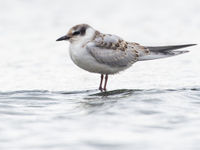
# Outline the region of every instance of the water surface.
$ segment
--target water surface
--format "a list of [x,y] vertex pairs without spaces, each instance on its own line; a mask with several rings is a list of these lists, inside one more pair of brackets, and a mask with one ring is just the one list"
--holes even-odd
[[39,150],[50,149],[135,149],[160,149],[164,143],[166,148],[189,149],[199,149],[200,131],[198,130],[200,122],[200,88],[184,88],[182,89],[122,89],[105,92],[99,92],[98,90],[76,91],[43,91],[39,90],[27,91],[13,91],[0,93],[0,130],[1,134],[0,141],[0,145],[1,149],[35,149]]

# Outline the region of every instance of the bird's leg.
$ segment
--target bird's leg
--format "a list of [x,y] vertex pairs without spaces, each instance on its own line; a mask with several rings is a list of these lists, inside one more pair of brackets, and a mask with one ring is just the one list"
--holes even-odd
[[101,74],[101,79],[100,81],[99,90],[103,91],[101,90],[103,90],[102,85],[104,76],[105,75]]
[[106,74],[105,77],[104,89],[102,90],[106,91],[106,87],[108,78],[108,74]]

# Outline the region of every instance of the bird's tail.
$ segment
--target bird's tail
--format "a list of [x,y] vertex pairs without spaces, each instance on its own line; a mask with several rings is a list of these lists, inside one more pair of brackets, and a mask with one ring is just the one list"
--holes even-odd
[[181,54],[183,54],[188,52],[190,52],[186,50],[180,51],[175,51],[178,49],[187,47],[197,45],[195,44],[187,44],[183,45],[178,45],[166,46],[150,47],[147,46],[146,49],[147,47],[150,51],[150,54],[148,55],[143,56],[139,58],[140,61],[151,60],[156,59],[165,58],[178,55]]

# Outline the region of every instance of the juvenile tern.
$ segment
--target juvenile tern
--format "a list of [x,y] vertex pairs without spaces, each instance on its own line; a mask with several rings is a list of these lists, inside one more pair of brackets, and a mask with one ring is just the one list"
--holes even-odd
[[[143,61],[164,58],[174,56],[188,52],[189,51],[174,51],[174,50],[187,47],[197,45],[195,44],[176,45],[168,46],[143,46],[137,43],[133,42],[128,42],[124,40],[120,37],[115,35],[109,34],[104,34],[96,30],[89,25],[85,24],[80,24],[71,28],[66,35],[59,38],[56,41],[66,40],[70,42],[69,53],[70,51],[70,56],[73,62],[78,66],[83,69],[93,73],[97,73],[101,74],[101,78],[99,88],[102,91],[106,91],[107,80],[109,75],[115,74],[128,68],[133,64],[138,61]],[[104,85],[102,88],[104,77],[105,75],[105,80]]]

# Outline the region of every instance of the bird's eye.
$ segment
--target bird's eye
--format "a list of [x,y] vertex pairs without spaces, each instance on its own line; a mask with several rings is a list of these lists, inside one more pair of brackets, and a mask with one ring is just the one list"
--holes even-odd
[[80,31],[76,31],[72,34],[75,35],[79,35],[80,33]]

